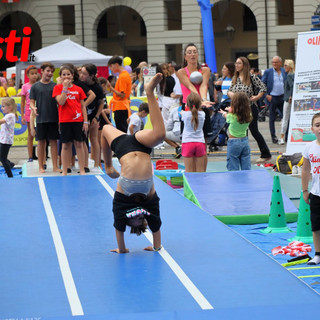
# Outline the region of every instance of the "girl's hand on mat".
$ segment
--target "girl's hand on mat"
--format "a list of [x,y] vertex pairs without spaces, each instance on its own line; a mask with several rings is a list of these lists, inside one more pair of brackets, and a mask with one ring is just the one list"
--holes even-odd
[[124,252],[120,252],[119,248],[110,250],[111,252],[120,253],[129,253],[129,250],[126,248]]

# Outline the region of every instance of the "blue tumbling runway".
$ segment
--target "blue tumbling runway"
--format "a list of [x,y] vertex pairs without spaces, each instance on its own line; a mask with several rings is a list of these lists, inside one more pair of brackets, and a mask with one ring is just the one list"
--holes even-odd
[[[281,313],[292,318],[311,315],[317,312],[320,301],[318,294],[276,262],[229,228],[193,204],[160,180],[155,178],[156,188],[161,200],[162,234],[163,251],[157,252],[147,252],[142,249],[149,245],[150,233],[138,237],[127,232],[125,236],[130,253],[120,255],[109,252],[116,246],[112,209],[112,194],[116,181],[104,176],[34,178],[8,180],[0,185],[0,200],[1,206],[0,223],[1,227],[0,240],[1,269],[0,276],[0,319],[18,318],[65,319],[184,319],[243,319],[248,319],[252,315],[264,320]],[[308,311],[297,307],[302,301],[308,301]]]
[[[273,183],[272,176],[265,170],[249,170],[247,171],[217,172],[205,173],[185,173],[185,177],[192,191],[199,202],[202,209],[215,216],[258,215],[262,215],[269,214],[270,210],[270,205]],[[285,213],[297,212],[297,209],[284,192],[282,192],[283,201]]]

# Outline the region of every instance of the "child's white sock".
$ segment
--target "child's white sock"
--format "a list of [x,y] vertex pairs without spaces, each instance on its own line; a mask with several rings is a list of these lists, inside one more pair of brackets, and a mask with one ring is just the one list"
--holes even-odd
[[313,259],[312,259],[306,264],[311,265],[316,265],[320,263],[320,255],[315,255]]

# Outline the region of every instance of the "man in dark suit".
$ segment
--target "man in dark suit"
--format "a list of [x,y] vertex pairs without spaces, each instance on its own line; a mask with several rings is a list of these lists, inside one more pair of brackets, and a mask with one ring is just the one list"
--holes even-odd
[[285,71],[282,65],[282,60],[279,56],[275,56],[272,60],[272,65],[273,67],[266,70],[263,75],[262,80],[266,85],[267,89],[266,97],[269,107],[269,124],[270,132],[272,139],[273,143],[277,143],[278,139],[276,135],[275,128],[276,110],[279,109],[282,115],[284,101],[283,96],[284,98],[284,82],[287,76]]

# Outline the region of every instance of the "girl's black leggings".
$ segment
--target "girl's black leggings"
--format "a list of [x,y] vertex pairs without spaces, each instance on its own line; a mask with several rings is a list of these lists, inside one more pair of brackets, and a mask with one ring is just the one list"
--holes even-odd
[[6,173],[9,178],[12,178],[13,176],[10,165],[10,163],[7,158],[8,158],[9,148],[10,150],[11,144],[4,144],[0,143],[0,161],[1,161]]

